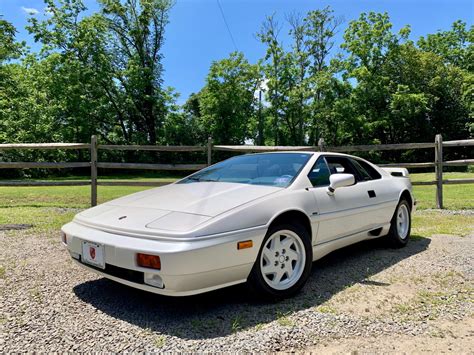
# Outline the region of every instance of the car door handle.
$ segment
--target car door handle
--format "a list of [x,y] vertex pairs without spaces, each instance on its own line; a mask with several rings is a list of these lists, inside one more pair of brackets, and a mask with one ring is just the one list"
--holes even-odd
[[376,194],[374,190],[368,190],[369,199],[370,198],[375,198],[376,196]]

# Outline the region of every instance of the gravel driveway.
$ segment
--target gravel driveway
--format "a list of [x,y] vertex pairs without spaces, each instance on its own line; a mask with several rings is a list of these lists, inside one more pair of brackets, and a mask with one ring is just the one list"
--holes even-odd
[[[2,231],[0,237],[1,279],[0,352],[31,351],[219,351],[277,351],[306,350],[349,351],[357,349],[388,351],[412,349],[423,350],[418,339],[423,339],[437,350],[455,351],[454,343],[466,352],[473,343],[474,256],[474,235],[463,237],[441,235],[412,239],[406,248],[399,250],[388,249],[378,240],[363,242],[336,252],[315,263],[309,282],[300,294],[291,299],[276,303],[262,303],[252,297],[245,286],[238,286],[198,296],[174,299],[146,293],[100,278],[73,264],[59,243],[59,236],[35,235],[28,231]],[[412,344],[415,348],[404,348],[402,344]]]

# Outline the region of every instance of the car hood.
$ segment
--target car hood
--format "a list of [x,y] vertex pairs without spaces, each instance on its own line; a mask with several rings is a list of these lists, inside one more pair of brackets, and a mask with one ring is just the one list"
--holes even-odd
[[280,187],[262,186],[235,183],[213,182],[197,182],[184,184],[172,184],[126,196],[87,210],[80,213],[76,216],[75,221],[107,230],[151,234],[155,233],[159,230],[173,234],[191,231],[214,217],[244,204],[282,190]]

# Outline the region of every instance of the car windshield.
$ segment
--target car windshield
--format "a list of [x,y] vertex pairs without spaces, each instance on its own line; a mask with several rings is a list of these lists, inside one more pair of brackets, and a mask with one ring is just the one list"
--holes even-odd
[[234,157],[204,169],[182,180],[178,183],[217,182],[225,182],[282,187],[288,187],[290,184],[310,158],[311,154],[293,153],[274,153],[272,154],[262,154],[246,155]]

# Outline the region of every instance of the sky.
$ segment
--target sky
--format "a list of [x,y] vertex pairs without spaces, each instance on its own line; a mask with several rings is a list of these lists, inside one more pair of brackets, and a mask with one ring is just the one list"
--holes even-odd
[[[317,0],[220,0],[224,18],[219,8],[218,0],[177,0],[170,14],[170,22],[166,30],[166,41],[162,51],[164,58],[164,85],[174,87],[180,95],[179,103],[183,103],[190,94],[198,91],[204,86],[207,73],[212,62],[226,57],[236,49],[243,52],[250,62],[254,63],[265,55],[265,47],[254,37],[266,16],[275,14],[283,25],[285,14],[294,12],[304,14],[311,10],[323,8],[328,5],[335,11],[335,15],[344,19],[341,30],[336,39],[336,45],[341,44],[343,31],[351,20],[357,19],[362,12],[388,12],[396,31],[408,23],[412,28],[411,38],[415,40],[421,36],[441,30],[447,30],[455,20],[461,19],[472,26],[474,18],[474,0],[335,0],[331,1]],[[0,0],[0,13],[4,19],[13,23],[18,30],[17,39],[26,41],[32,50],[38,50],[41,46],[35,42],[25,29],[28,17],[35,16],[41,19],[48,15],[45,11],[45,6],[43,0]],[[90,13],[99,9],[95,0],[83,0]],[[281,33],[284,44],[289,44],[290,40],[285,34],[288,29],[284,27]],[[229,27],[231,35],[226,27],[225,20]]]

